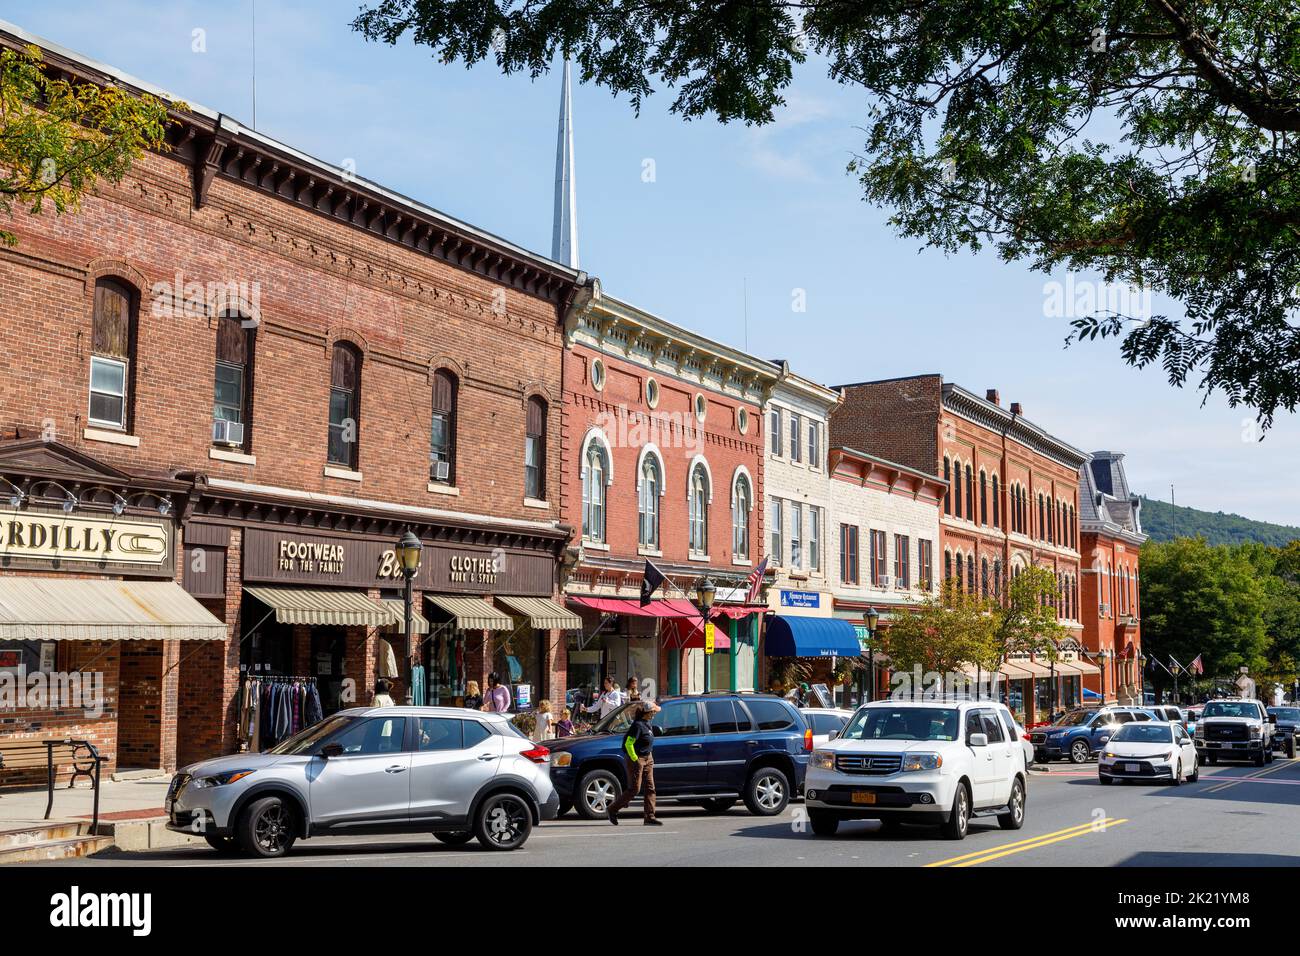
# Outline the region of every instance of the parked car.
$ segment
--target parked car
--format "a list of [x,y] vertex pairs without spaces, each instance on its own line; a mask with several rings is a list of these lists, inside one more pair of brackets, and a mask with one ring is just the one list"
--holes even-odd
[[1128,722],[1153,720],[1153,716],[1148,710],[1129,707],[1110,706],[1102,708],[1077,708],[1069,711],[1059,720],[1051,725],[1034,728],[1031,735],[1036,761],[1044,763],[1063,758],[1078,764],[1084,763],[1097,753],[1119,726]]
[[1194,738],[1200,760],[1215,765],[1221,757],[1251,759],[1259,767],[1273,760],[1273,727],[1278,717],[1269,714],[1258,700],[1244,698],[1225,698],[1210,701],[1204,707],[1201,720],[1197,723]]
[[1289,758],[1295,758],[1300,745],[1300,706],[1278,706],[1267,708],[1268,714],[1276,718],[1273,735],[1273,749],[1282,752]]
[[1013,717],[1012,721],[1015,731],[1016,736],[1020,743],[1024,758],[1026,768],[1030,767],[1035,761],[1036,755],[1030,732]]
[[1150,712],[1156,720],[1174,722],[1182,724],[1185,719],[1183,712],[1179,707],[1167,704],[1161,704],[1143,708]]
[[461,845],[476,837],[489,850],[514,850],[525,844],[534,826],[557,815],[560,799],[549,779],[549,750],[528,740],[514,728],[507,715],[474,712],[459,708],[401,706],[346,709],[297,733],[264,753],[243,753],[200,762],[182,768],[171,780],[165,802],[169,830],[202,835],[213,848],[265,857],[283,856],[299,840],[321,835],[397,832],[431,833],[442,843]]
[[[665,698],[657,701],[661,709],[653,718],[656,796],[702,807],[712,813],[725,812],[741,798],[751,813],[763,816],[779,814],[802,788],[809,754],[813,748],[813,730],[794,704],[773,695],[719,693]],[[585,819],[603,818],[628,781],[621,741],[632,719],[633,703],[627,703],[597,723],[590,734],[551,741],[551,781],[559,794],[561,815],[571,807]]]
[[825,708],[804,707],[799,710],[812,729],[814,747],[818,746],[831,738],[832,734],[836,734],[841,731],[853,714],[852,710],[836,708]]
[[946,838],[964,840],[972,816],[995,816],[1003,829],[1016,830],[1024,824],[1028,776],[1021,750],[1009,729],[1015,721],[1003,705],[987,701],[889,701],[870,702],[859,708],[841,734],[813,752],[806,779],[805,802],[812,831],[819,836],[834,835],[842,821],[857,819],[879,819],[887,830],[904,823],[939,825]]
[[1196,724],[1200,719],[1202,711],[1202,705],[1195,705],[1185,709],[1184,713],[1185,715],[1184,726],[1189,734],[1194,734]]
[[1199,763],[1194,743],[1180,722],[1169,721],[1130,722],[1118,728],[1104,747],[1098,759],[1098,772],[1100,783],[1107,785],[1118,779],[1143,779],[1164,781],[1177,785],[1186,780],[1194,784],[1199,778]]

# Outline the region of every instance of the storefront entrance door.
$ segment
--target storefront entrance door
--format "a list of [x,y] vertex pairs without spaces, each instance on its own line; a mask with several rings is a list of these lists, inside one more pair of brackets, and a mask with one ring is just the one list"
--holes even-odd
[[321,699],[323,713],[327,716],[343,708],[342,696],[344,676],[345,631],[340,628],[317,627],[313,629],[311,637],[310,676],[314,676]]

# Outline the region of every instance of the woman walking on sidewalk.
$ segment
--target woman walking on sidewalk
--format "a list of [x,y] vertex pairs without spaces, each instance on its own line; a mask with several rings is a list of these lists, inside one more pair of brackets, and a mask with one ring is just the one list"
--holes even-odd
[[648,826],[660,826],[664,824],[655,818],[656,800],[652,753],[654,738],[650,717],[661,709],[652,702],[643,702],[636,706],[637,712],[624,737],[623,744],[627,765],[629,785],[609,807],[608,815],[611,824],[618,825],[618,812],[623,809],[643,790],[644,824]]

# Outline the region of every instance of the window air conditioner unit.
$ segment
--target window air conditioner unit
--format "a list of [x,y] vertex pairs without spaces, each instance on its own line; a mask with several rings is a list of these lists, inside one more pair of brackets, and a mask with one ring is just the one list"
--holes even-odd
[[438,461],[434,463],[434,471],[435,479],[439,481],[445,481],[449,480],[450,472],[450,467],[449,462],[443,461]]
[[878,581],[878,588],[887,589],[893,587],[893,579],[891,575],[881,575]]
[[242,423],[224,420],[213,420],[212,439],[214,444],[238,447],[243,445],[244,437],[244,427]]

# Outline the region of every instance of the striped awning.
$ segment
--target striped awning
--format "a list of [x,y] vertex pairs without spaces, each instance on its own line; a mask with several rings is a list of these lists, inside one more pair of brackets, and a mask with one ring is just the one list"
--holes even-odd
[[583,628],[582,620],[579,615],[546,598],[534,597],[499,596],[497,600],[513,612],[528,618],[534,629],[559,629],[578,630]]
[[458,629],[465,630],[474,630],[509,631],[514,629],[514,624],[509,615],[494,606],[486,600],[478,597],[425,594],[426,599],[436,607],[452,617]]
[[[405,600],[386,598],[380,601],[389,611],[392,616],[390,623],[384,630],[392,633],[405,634]],[[430,630],[430,625],[428,621],[419,610],[418,602],[412,606],[412,628],[415,634],[428,634]]]
[[1081,658],[1075,658],[1066,662],[1072,667],[1085,674],[1094,675],[1098,675],[1101,673],[1100,668],[1096,665]]
[[1026,658],[1015,658],[1009,660],[1008,663],[1017,668],[1037,678],[1043,678],[1050,677],[1053,671],[1047,663]]
[[313,590],[277,587],[244,587],[245,592],[273,609],[278,622],[289,624],[351,626],[378,626],[394,623],[388,608],[371,600],[364,592],[340,590]]
[[212,614],[173,581],[124,581],[0,576],[0,640],[49,641],[72,640],[225,640],[228,633],[226,624]]

